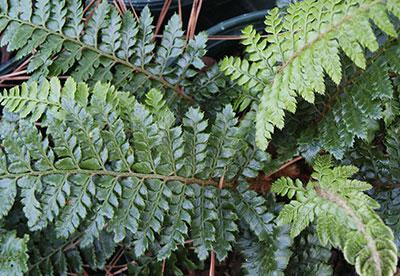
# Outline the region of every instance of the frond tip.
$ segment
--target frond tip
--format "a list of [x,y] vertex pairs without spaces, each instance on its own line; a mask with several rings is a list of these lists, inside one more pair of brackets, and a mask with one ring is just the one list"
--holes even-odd
[[360,181],[347,179],[357,171],[352,166],[332,167],[330,159],[325,157],[319,157],[315,164],[315,171],[312,175],[312,179],[305,188],[300,188],[289,179],[280,179],[273,184],[272,191],[284,196],[297,196],[289,204],[285,205],[280,214],[278,219],[291,224],[291,236],[295,237],[311,223],[315,222],[318,236],[321,244],[333,246],[342,250],[347,261],[355,265],[357,273],[361,275],[385,276],[393,275],[396,270],[397,258],[397,251],[392,230],[386,225],[374,210],[379,208],[379,204],[362,192],[372,188],[369,184]]
[[377,50],[379,46],[370,21],[392,38],[397,36],[396,30],[390,19],[390,15],[399,16],[398,8],[400,4],[398,0],[387,1],[379,0],[368,0],[356,1],[350,0],[328,1],[306,0],[289,5],[286,16],[281,16],[277,8],[270,10],[265,20],[267,37],[263,40],[251,26],[243,30],[244,42],[249,57],[243,59],[237,58],[226,58],[222,61],[220,66],[223,71],[246,90],[250,91],[257,96],[259,102],[256,121],[256,143],[262,150],[267,147],[275,127],[282,129],[284,125],[285,111],[295,112],[297,104],[296,96],[300,96],[310,103],[314,103],[315,93],[323,94],[325,90],[325,82],[324,78],[326,73],[337,85],[341,82],[342,76],[341,60],[339,54],[341,49],[358,67],[365,68],[366,64],[364,53],[366,48],[372,52]]

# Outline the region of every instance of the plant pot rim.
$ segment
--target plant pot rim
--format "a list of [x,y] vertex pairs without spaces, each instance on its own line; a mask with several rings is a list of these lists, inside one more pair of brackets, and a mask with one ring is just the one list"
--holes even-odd
[[241,25],[245,25],[246,26],[254,22],[254,19],[265,17],[269,9],[263,9],[263,10],[246,13],[229,19],[223,21],[212,27],[207,30],[208,35],[215,35],[219,34],[224,31]]
[[[136,8],[141,9],[145,7],[147,5],[153,10],[161,10],[163,6],[165,1],[163,0],[124,0],[124,1],[127,6],[131,5],[135,7]],[[181,0],[182,7],[191,5],[193,2],[193,0]],[[178,8],[178,2],[177,0],[173,0],[171,4],[170,8],[174,9]]]

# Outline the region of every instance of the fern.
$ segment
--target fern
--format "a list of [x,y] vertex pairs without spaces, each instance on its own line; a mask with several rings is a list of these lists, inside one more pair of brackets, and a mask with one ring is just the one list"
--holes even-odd
[[314,229],[309,229],[311,230],[306,230],[299,236],[295,239],[293,248],[294,251],[287,268],[286,272],[291,275],[332,275],[333,273],[332,269],[329,264],[329,261],[332,255],[330,249],[326,246],[321,246],[318,239]]
[[201,59],[205,52],[206,35],[202,32],[186,43],[178,15],[174,15],[167,24],[160,45],[157,46],[153,38],[152,15],[147,7],[142,10],[140,23],[137,22],[132,13],[128,11],[121,16],[115,7],[104,1],[95,9],[93,15],[85,24],[82,19],[83,8],[80,0],[64,1],[55,1],[42,0],[38,1],[10,1],[1,1],[0,28],[4,33],[1,42],[2,46],[7,45],[8,50],[16,51],[16,57],[21,58],[32,53],[32,59],[29,63],[28,72],[33,74],[34,79],[44,76],[57,76],[62,74],[69,73],[78,81],[111,81],[118,88],[135,92],[140,86],[148,89],[153,86],[161,88],[173,99],[179,96],[192,102],[191,98],[184,93],[184,88],[192,84],[188,79],[194,77],[204,65]]
[[283,222],[291,224],[290,234],[294,238],[311,223],[315,221],[318,238],[323,245],[331,245],[342,250],[347,261],[355,266],[357,272],[361,275],[392,275],[396,271],[397,255],[397,249],[393,241],[394,237],[391,229],[386,226],[374,210],[378,208],[380,204],[362,192],[372,188],[369,184],[356,180],[347,179],[358,170],[352,166],[344,166],[333,168],[330,158],[325,156],[317,159],[314,165],[314,172],[311,180],[305,188],[299,180],[293,181],[287,178],[281,178],[273,184],[272,191],[282,195],[286,195],[290,198],[296,197],[289,204],[285,205],[279,215],[279,219]]
[[284,275],[283,271],[287,265],[292,252],[290,251],[289,247],[292,242],[288,234],[288,229],[286,225],[281,227],[276,227],[272,235],[270,235],[270,240],[260,241],[251,234],[248,229],[245,230],[239,241],[239,247],[245,260],[242,266],[247,275]]
[[352,1],[348,0],[336,1],[316,1],[310,0],[289,5],[286,16],[280,17],[278,8],[271,10],[265,19],[267,38],[263,39],[251,26],[243,30],[244,39],[243,43],[246,47],[248,58],[244,59],[230,57],[224,59],[221,63],[221,69],[246,90],[259,97],[259,102],[256,120],[256,140],[259,147],[265,150],[267,146],[275,127],[282,129],[284,125],[285,110],[294,113],[296,109],[296,96],[299,95],[307,101],[313,103],[316,93],[325,93],[325,73],[338,85],[342,78],[341,62],[338,51],[342,50],[358,67],[366,68],[366,61],[364,55],[364,49],[375,52],[379,46],[373,31],[370,20],[389,36],[396,37],[397,33],[389,17],[389,13],[395,16],[400,17],[398,0],[382,1]]
[[333,154],[337,159],[341,159],[347,150],[353,146],[356,139],[360,139],[367,142],[372,141],[375,136],[375,132],[379,129],[379,121],[389,124],[394,120],[390,118],[391,110],[391,103],[395,97],[395,90],[389,75],[400,71],[399,47],[393,46],[386,50],[359,76],[349,80],[352,84],[344,89],[343,95],[335,93],[328,102],[326,110],[323,114],[323,118],[316,128],[312,127],[307,133],[309,136],[318,137],[317,143],[319,148],[326,150]]
[[104,232],[104,231],[100,234],[100,238],[95,240],[92,246],[85,248],[79,248],[78,244],[80,233],[69,239],[61,239],[57,238],[54,229],[49,228],[44,232],[37,232],[32,234],[29,253],[30,257],[30,262],[28,271],[29,275],[40,275],[38,274],[50,275],[54,274],[61,275],[65,274],[69,272],[76,273],[83,273],[82,265],[84,262],[89,265],[91,269],[95,270],[100,269],[104,269],[107,260],[115,250],[116,244],[114,243],[111,235]]
[[373,195],[380,204],[382,208],[378,211],[384,221],[392,230],[394,234],[395,238],[395,242],[399,251],[400,245],[400,221],[397,213],[400,207],[398,200],[399,192],[399,188],[394,189],[389,191],[375,191]]
[[0,229],[0,274],[5,275],[23,275],[28,269],[27,263],[28,259],[27,249],[27,245],[29,238],[27,234],[22,238],[17,238],[15,231],[5,231],[4,229]]
[[[205,117],[198,109],[190,108],[183,119],[183,125],[176,125],[174,116],[168,108],[159,91],[153,89],[147,94],[146,105],[139,104],[132,96],[116,90],[112,85],[98,83],[92,89],[69,78],[62,87],[57,77],[48,81],[44,79],[39,83],[33,82],[4,92],[1,101],[6,110],[19,114],[19,119],[13,122],[4,117],[2,124],[13,125],[3,137],[1,156],[2,187],[21,193],[21,203],[30,231],[44,230],[48,227],[53,227],[58,239],[67,239],[81,231],[80,247],[87,248],[99,239],[103,229],[111,234],[114,242],[131,240],[136,257],[142,256],[154,243],[160,243],[161,248],[156,255],[159,260],[167,258],[188,239],[192,239],[198,257],[203,261],[211,250],[215,250],[220,261],[224,260],[235,244],[238,218],[242,217],[258,239],[265,240],[274,232],[273,215],[269,213],[262,198],[247,188],[245,178],[261,168],[267,155],[253,147],[254,141],[248,134],[248,123],[238,124],[231,106],[226,106],[218,116],[208,132]],[[14,193],[9,193],[9,199],[1,202],[0,207],[3,218],[17,200]],[[236,181],[242,183],[239,188],[230,191],[213,187],[219,185],[222,177],[226,188],[235,186]],[[33,125],[40,122],[40,131]],[[239,199],[236,204],[231,198]]]

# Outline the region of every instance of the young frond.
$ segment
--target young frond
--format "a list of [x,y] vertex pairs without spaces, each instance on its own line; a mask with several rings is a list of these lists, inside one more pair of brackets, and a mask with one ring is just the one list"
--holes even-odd
[[340,51],[344,52],[357,66],[362,68],[366,68],[365,49],[373,52],[377,50],[379,46],[373,30],[372,22],[390,37],[397,37],[397,32],[390,18],[391,14],[399,18],[399,10],[400,2],[396,0],[385,1],[381,0],[371,0],[355,1],[351,0],[329,1],[306,0],[290,5],[285,16],[281,16],[277,8],[270,10],[265,20],[267,36],[264,40],[251,26],[243,30],[244,39],[243,43],[246,47],[247,57],[243,59],[239,58],[226,58],[221,62],[220,66],[223,71],[246,90],[258,96],[259,102],[256,120],[256,140],[259,147],[265,150],[267,146],[275,127],[282,129],[284,125],[285,111],[295,112],[297,103],[295,97],[300,96],[309,102],[314,103],[315,93],[323,94],[325,90],[325,73],[338,85],[342,79]]
[[394,237],[392,231],[382,220],[374,210],[379,208],[379,204],[363,192],[371,188],[369,184],[360,181],[347,179],[357,171],[353,166],[345,166],[332,168],[331,158],[319,157],[316,161],[314,167],[315,171],[312,175],[312,179],[304,189],[298,189],[289,178],[286,182],[282,179],[273,184],[272,191],[284,196],[289,195],[294,190],[295,198],[288,204],[284,206],[279,216],[280,220],[291,225],[290,235],[294,238],[311,223],[315,222],[318,237],[322,245],[330,245],[343,251],[345,259],[350,263],[355,265],[356,271],[361,275],[392,275],[396,272],[397,256],[397,248],[393,241]]

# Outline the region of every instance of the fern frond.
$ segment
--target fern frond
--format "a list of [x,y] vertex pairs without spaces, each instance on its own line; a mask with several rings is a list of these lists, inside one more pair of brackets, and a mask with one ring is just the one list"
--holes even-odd
[[400,220],[396,213],[400,210],[400,205],[397,199],[400,193],[400,188],[396,188],[389,191],[374,191],[373,197],[378,201],[381,206],[379,213],[382,218],[387,225],[391,228],[394,234],[395,238],[395,242],[398,250],[400,249]]
[[54,274],[61,275],[69,273],[83,273],[83,263],[87,264],[92,270],[104,269],[106,262],[116,250],[116,245],[113,240],[112,236],[104,231],[101,232],[99,238],[95,240],[92,246],[85,248],[80,248],[75,244],[82,233],[73,236],[69,239],[58,239],[53,228],[47,228],[45,232],[36,232],[32,234],[29,246],[29,275],[52,275]]
[[27,245],[29,238],[27,234],[22,238],[18,238],[15,231],[7,231],[0,228],[0,274],[5,275],[23,275],[27,272],[28,268],[27,263],[29,257],[27,253],[28,249]]
[[[380,207],[378,203],[362,192],[372,187],[368,184],[347,179],[355,171],[354,167],[342,167],[332,168],[331,159],[324,157],[319,157],[315,164],[315,171],[312,175],[313,180],[308,183],[305,189],[296,192],[296,198],[283,208],[278,218],[283,221],[291,224],[291,236],[296,237],[310,222],[316,222],[317,234],[322,245],[329,244],[342,250],[347,261],[355,266],[357,272],[361,275],[391,275],[396,271],[397,255],[397,249],[393,241],[394,237],[391,229],[386,226],[374,210]],[[283,185],[291,186],[295,189],[293,182],[280,180],[272,185],[272,192],[278,192],[284,196],[292,190],[283,187]]]
[[[146,96],[145,106],[128,94],[118,91],[111,85],[98,83],[90,90],[87,85],[68,79],[62,87],[57,77],[48,81],[44,79],[39,83],[32,82],[2,93],[1,100],[5,108],[19,115],[20,119],[3,135],[0,168],[1,189],[10,189],[9,198],[0,204],[2,216],[6,216],[15,200],[15,192],[21,194],[21,205],[31,231],[37,231],[53,226],[58,238],[66,239],[81,230],[80,246],[86,248],[98,241],[103,230],[111,233],[114,242],[121,242],[125,239],[131,239],[136,257],[142,256],[152,245],[159,243],[161,247],[157,254],[159,260],[167,258],[188,239],[193,240],[193,246],[200,259],[204,260],[211,250],[215,251],[219,260],[225,259],[235,243],[235,235],[238,231],[237,220],[241,216],[259,239],[264,240],[273,230],[274,215],[268,213],[265,200],[249,189],[245,181],[247,177],[254,177],[262,167],[267,155],[255,148],[250,124],[244,119],[239,125],[231,106],[226,106],[216,117],[210,128],[199,109],[190,108],[183,119],[183,124],[179,125],[159,91],[151,90]],[[231,188],[241,181],[240,188],[230,190],[216,188],[223,179],[224,188]],[[12,124],[4,117],[2,124]],[[40,131],[35,127],[35,123],[40,123]]]
[[[77,81],[110,81],[119,88],[135,91],[140,87],[148,88],[152,85],[162,88],[174,97],[178,95],[189,100],[193,100],[183,92],[183,88],[192,83],[187,79],[194,77],[204,65],[201,59],[205,52],[206,35],[201,33],[186,43],[178,15],[173,16],[168,23],[163,34],[163,39],[158,47],[153,39],[153,19],[147,7],[142,10],[139,24],[129,10],[121,16],[115,7],[103,0],[94,10],[93,15],[85,25],[82,19],[83,10],[81,1],[53,1],[41,0],[39,1],[13,1],[1,7],[0,21],[1,29],[4,33],[1,43],[2,47],[6,44],[9,51],[16,51],[17,59],[32,54],[32,59],[29,63],[28,70],[36,78],[43,76],[55,76],[69,72]],[[175,62],[179,66],[172,66]]]
[[310,229],[303,232],[300,236],[296,238],[292,247],[294,251],[287,268],[287,273],[291,275],[301,275],[326,276],[334,274],[329,262],[332,254],[330,248],[326,247],[320,245],[318,238],[314,230]]
[[297,104],[296,99],[297,94],[310,103],[314,103],[315,93],[325,93],[325,72],[337,85],[342,80],[342,72],[339,51],[342,50],[358,67],[365,68],[366,62],[364,55],[364,50],[375,51],[379,48],[371,25],[370,20],[384,32],[395,38],[397,34],[388,14],[398,15],[398,0],[388,2],[376,0],[354,1],[349,0],[333,1],[323,1],[307,0],[290,5],[285,16],[281,17],[277,8],[270,11],[265,20],[267,38],[263,39],[250,27],[246,28],[243,32],[248,58],[243,59],[235,58],[226,58],[221,63],[221,69],[246,90],[253,91],[258,95],[259,103],[256,121],[256,140],[259,147],[265,150],[267,146],[275,127],[282,129],[284,125],[285,110],[294,113]]
[[353,81],[353,84],[349,86],[344,90],[344,94],[337,97],[337,100],[329,112],[325,116],[318,126],[318,133],[320,146],[334,155],[336,159],[341,159],[346,151],[353,146],[356,138],[368,142],[372,140],[377,129],[379,121],[383,119],[388,123],[387,111],[389,103],[394,97],[394,88],[389,76],[392,72],[396,72],[400,70],[400,50],[398,46],[392,46],[376,59],[372,64],[368,66],[367,70]]
[[275,226],[274,231],[270,233],[268,239],[261,241],[255,238],[251,232],[247,229],[243,230],[243,234],[239,240],[239,248],[245,260],[242,266],[246,275],[284,275],[284,271],[289,261],[291,254],[290,245],[293,243],[288,234],[288,228],[285,224],[284,226]]

